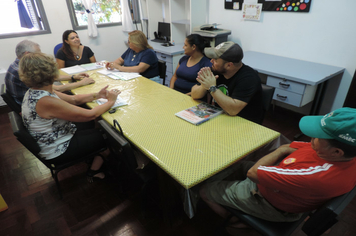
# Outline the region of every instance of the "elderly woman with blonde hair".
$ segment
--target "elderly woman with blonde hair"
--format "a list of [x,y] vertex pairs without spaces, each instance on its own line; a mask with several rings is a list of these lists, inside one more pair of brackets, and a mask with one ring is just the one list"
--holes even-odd
[[[21,58],[19,65],[19,73],[21,79],[29,88],[24,97],[22,105],[22,116],[25,126],[40,146],[41,150],[39,155],[54,164],[64,163],[74,159],[79,158],[106,147],[105,141],[98,129],[90,129],[80,130],[74,122],[87,122],[93,120],[111,108],[120,92],[119,90],[115,90],[108,91],[106,86],[97,93],[77,95],[69,95],[53,90],[53,83],[59,74],[56,64],[51,56],[40,53],[29,53]],[[105,174],[99,170],[104,160],[100,156],[96,156],[93,161],[91,166],[87,173],[88,179],[91,183],[94,177],[100,178],[104,178]],[[109,101],[92,109],[85,109],[75,105],[77,105],[93,101],[98,98],[105,98]]]
[[106,68],[109,69],[117,69],[123,72],[135,72],[139,73],[143,76],[152,80],[159,83],[160,79],[159,78],[158,59],[155,52],[152,48],[148,43],[146,37],[140,30],[135,30],[129,33],[128,43],[129,47],[118,59],[113,62],[107,63]]

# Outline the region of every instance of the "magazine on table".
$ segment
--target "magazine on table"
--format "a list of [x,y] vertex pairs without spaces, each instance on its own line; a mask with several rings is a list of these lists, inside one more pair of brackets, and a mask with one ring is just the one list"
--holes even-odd
[[[119,96],[117,96],[117,99],[115,103],[111,108],[119,107],[121,106],[128,105],[127,101],[126,101],[122,98]],[[102,98],[100,98],[95,101],[100,105],[101,105],[107,102],[109,100]]]
[[220,108],[216,107],[207,103],[201,103],[197,105],[181,111],[175,114],[176,116],[189,122],[195,125],[198,125],[207,121],[217,116],[223,112],[224,111]]

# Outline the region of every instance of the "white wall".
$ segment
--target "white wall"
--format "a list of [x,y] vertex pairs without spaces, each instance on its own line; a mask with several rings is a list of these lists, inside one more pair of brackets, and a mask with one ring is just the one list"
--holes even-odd
[[[15,50],[17,43],[25,39],[28,39],[38,43],[41,47],[42,52],[53,55],[53,47],[62,41],[62,34],[64,31],[72,28],[66,1],[64,0],[59,1],[47,0],[42,0],[43,5],[48,19],[51,31],[51,34],[24,37],[20,37],[5,39],[0,39],[0,46],[1,50],[0,61],[0,68],[7,69],[10,64],[16,59]],[[122,26],[114,26],[112,27],[98,28],[99,34],[97,38],[89,38],[88,35],[87,30],[83,30],[77,31],[83,45],[90,47],[94,53],[98,61],[103,60],[107,60],[111,61],[121,56],[121,55],[127,48],[124,42],[127,38],[127,34],[122,32]]]
[[219,28],[229,29],[233,32],[229,37],[230,40],[240,44],[244,51],[255,51],[288,57],[346,68],[345,72],[343,76],[334,101],[325,101],[333,104],[323,104],[323,106],[328,105],[333,110],[342,107],[356,67],[356,15],[354,10],[356,9],[356,1],[344,0],[340,0],[336,1],[332,0],[313,0],[311,6],[309,13],[271,12],[263,12],[261,18],[261,22],[241,21],[242,15],[242,11],[228,10],[224,10],[224,1],[209,0],[209,23],[220,23]]
[[[312,1],[310,13],[266,12],[262,12],[261,22],[241,21],[241,11],[224,10],[224,1],[209,0],[209,23],[219,23],[221,28],[231,29],[232,33],[228,39],[240,44],[245,51],[251,50],[299,59],[337,66],[346,68],[335,98],[325,99],[325,106],[333,110],[342,106],[356,67],[356,15],[354,11],[356,7],[356,1],[344,0],[339,0],[336,5],[334,0]],[[53,47],[61,41],[62,33],[66,30],[72,28],[67,7],[66,1],[42,0],[52,33],[44,35],[4,39],[0,39],[1,54],[0,59],[0,68],[7,69],[15,58],[15,48],[17,43],[24,39],[30,39],[40,44],[43,52],[53,55]],[[99,36],[93,39],[88,37],[86,29],[78,31],[82,43],[92,49],[96,56],[97,60],[113,60],[119,57],[126,48],[124,41],[127,39],[127,34],[123,33],[120,26],[99,28]]]

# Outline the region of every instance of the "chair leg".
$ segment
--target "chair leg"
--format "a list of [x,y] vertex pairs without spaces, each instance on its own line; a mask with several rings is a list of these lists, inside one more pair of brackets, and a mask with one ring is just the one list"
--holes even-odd
[[50,169],[52,177],[53,178],[55,178],[54,171],[51,169]]
[[58,172],[54,172],[54,178],[57,186],[58,192],[60,196],[60,200],[61,199],[63,198],[60,186],[58,179],[58,175],[57,177]]
[[214,235],[214,236],[218,236],[227,234],[226,229],[224,229],[228,226],[230,219],[235,215],[231,214],[225,219],[224,220],[215,230]]

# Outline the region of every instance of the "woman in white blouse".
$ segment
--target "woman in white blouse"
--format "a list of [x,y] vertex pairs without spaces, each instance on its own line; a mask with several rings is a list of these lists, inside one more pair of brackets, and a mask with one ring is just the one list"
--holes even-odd
[[[87,129],[79,130],[74,122],[87,122],[93,120],[110,109],[115,102],[120,91],[116,89],[108,91],[106,86],[97,93],[78,95],[67,95],[53,90],[53,82],[57,78],[59,73],[55,62],[52,57],[41,53],[28,53],[20,60],[19,67],[20,79],[30,88],[26,93],[22,105],[22,115],[25,126],[38,143],[41,149],[40,156],[54,164],[58,164],[72,160],[89,154],[106,146],[105,142],[99,130],[95,129]],[[104,160],[98,155],[94,159],[90,168],[87,173],[88,179],[92,183],[93,177],[104,178],[105,175],[99,170]],[[86,103],[97,99],[98,98],[105,98],[109,101],[92,109],[85,109],[75,105]]]

